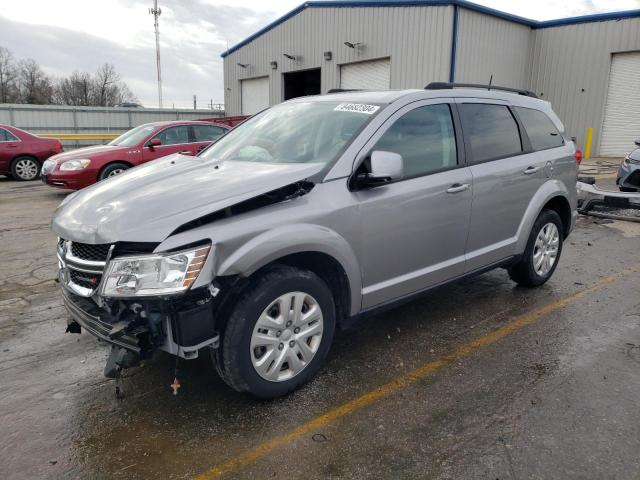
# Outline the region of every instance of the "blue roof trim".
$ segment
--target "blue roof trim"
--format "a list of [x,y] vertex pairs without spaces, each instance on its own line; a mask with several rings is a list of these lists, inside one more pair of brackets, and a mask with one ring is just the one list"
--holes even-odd
[[278,26],[307,8],[342,8],[365,7],[382,7],[439,6],[456,6],[528,26],[535,29],[611,20],[616,20],[640,17],[640,9],[588,15],[543,21],[536,21],[473,3],[466,0],[348,0],[341,1],[329,0],[315,0],[305,2],[232,47],[221,54],[223,58],[236,51],[260,36]]

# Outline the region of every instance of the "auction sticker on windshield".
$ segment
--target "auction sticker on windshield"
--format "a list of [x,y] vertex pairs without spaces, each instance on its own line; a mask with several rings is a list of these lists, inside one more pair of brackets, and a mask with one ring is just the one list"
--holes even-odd
[[360,104],[354,103],[341,103],[333,110],[337,111],[354,112],[366,114],[370,115],[376,112],[380,107],[375,105]]

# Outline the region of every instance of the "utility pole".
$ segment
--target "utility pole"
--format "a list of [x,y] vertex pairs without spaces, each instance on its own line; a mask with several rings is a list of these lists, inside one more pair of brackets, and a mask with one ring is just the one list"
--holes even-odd
[[154,0],[154,4],[153,8],[149,8],[149,13],[154,16],[155,39],[156,45],[156,52],[157,72],[158,92],[159,108],[163,108],[162,93],[161,64],[160,59],[159,31],[159,17],[161,14],[161,10],[158,6],[157,0]]
[[197,99],[195,93],[193,96],[193,106],[194,110],[197,110]]

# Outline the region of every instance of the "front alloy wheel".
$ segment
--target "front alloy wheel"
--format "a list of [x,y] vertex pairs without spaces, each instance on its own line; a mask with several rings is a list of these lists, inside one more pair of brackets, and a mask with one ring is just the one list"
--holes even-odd
[[272,398],[284,395],[308,382],[320,368],[330,349],[336,322],[336,309],[332,292],[324,281],[312,271],[285,265],[274,265],[254,275],[235,302],[226,323],[221,325],[221,338],[220,347],[211,353],[217,370],[223,380],[236,391],[247,392],[262,398]]
[[313,359],[317,352],[322,340],[323,330],[323,317],[321,307],[312,296],[302,292],[291,292],[280,296],[263,311],[256,323],[251,340],[250,349],[252,364],[258,374],[267,381],[279,382],[293,378],[301,372]]

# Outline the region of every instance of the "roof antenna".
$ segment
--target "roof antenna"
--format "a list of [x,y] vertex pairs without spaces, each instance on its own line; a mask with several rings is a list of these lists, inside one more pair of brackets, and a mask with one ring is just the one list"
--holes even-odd
[[491,74],[490,76],[489,85],[488,83],[489,87],[488,90],[491,90],[491,88],[490,88],[492,84],[493,76],[493,74]]

